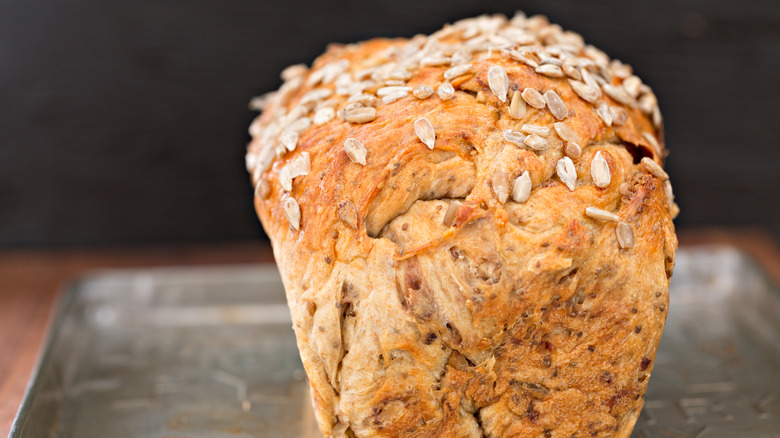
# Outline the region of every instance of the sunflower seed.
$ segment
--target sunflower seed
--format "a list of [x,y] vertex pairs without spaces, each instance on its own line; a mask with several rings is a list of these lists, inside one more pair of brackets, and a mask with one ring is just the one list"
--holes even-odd
[[512,198],[515,202],[519,203],[523,203],[527,201],[530,196],[530,194],[532,187],[532,182],[528,171],[526,170],[521,176],[516,179],[513,185]]
[[491,184],[493,191],[495,195],[502,204],[506,202],[509,195],[508,182],[508,178],[506,173],[502,171],[496,171],[491,180]]
[[455,78],[463,75],[471,71],[472,65],[470,64],[462,64],[452,67],[444,72],[444,78],[449,81]]
[[414,89],[413,94],[417,99],[425,99],[431,96],[434,92],[433,88],[427,85],[419,85]]
[[565,155],[569,157],[573,160],[580,160],[582,153],[582,148],[575,142],[567,142],[564,151]]
[[525,102],[535,108],[540,109],[545,108],[546,102],[542,95],[536,90],[531,88],[525,88],[521,95]]
[[613,120],[613,124],[617,126],[621,126],[625,124],[628,119],[628,113],[624,108],[616,106],[610,106],[610,110]]
[[565,119],[568,115],[568,111],[559,95],[553,90],[549,90],[544,93],[544,97],[548,107],[551,112],[556,119],[561,120]]
[[618,102],[626,105],[630,105],[633,103],[633,99],[629,95],[621,86],[617,86],[610,84],[604,84],[602,87],[604,93],[614,100]]
[[674,219],[679,215],[680,211],[680,209],[677,203],[672,203],[671,209],[670,210],[671,218]]
[[395,69],[388,74],[388,79],[393,80],[397,80],[405,82],[412,78],[412,73],[406,70],[402,69]]
[[420,67],[432,66],[430,67],[444,66],[451,63],[451,58],[444,56],[440,56],[433,55],[435,56],[427,56],[421,59],[419,63]]
[[660,145],[654,135],[651,134],[647,132],[643,132],[643,136],[659,154],[661,150]]
[[665,172],[663,168],[652,159],[648,157],[643,157],[640,163],[640,167],[644,168],[648,172],[654,176],[662,180],[668,180],[669,178],[667,172]]
[[352,162],[364,165],[366,164],[366,159],[367,151],[362,142],[355,138],[347,138],[344,143],[344,150],[346,154]]
[[288,192],[292,190],[292,184],[293,178],[291,174],[291,170],[289,166],[284,166],[279,170],[278,176],[279,182],[283,190]]
[[389,104],[401,99],[405,97],[409,94],[405,91],[398,91],[384,96],[383,95],[382,100],[383,104]]
[[354,107],[344,112],[344,118],[347,122],[354,123],[366,123],[372,121],[376,118],[376,108],[370,107]]
[[300,207],[295,199],[291,197],[287,197],[283,202],[283,208],[290,227],[291,229],[295,230],[299,230],[300,227],[301,215]]
[[564,157],[557,161],[556,168],[556,172],[560,180],[573,192],[576,184],[577,176],[576,169],[572,161],[569,157]]
[[510,117],[516,119],[520,119],[525,115],[527,110],[527,106],[526,102],[522,99],[520,91],[515,90],[512,95],[509,107],[509,111]]
[[357,103],[363,106],[370,107],[374,107],[377,105],[378,101],[377,97],[371,94],[367,94],[363,93],[364,94],[355,94],[349,97],[348,102],[353,103]]
[[297,146],[299,138],[299,134],[293,130],[287,128],[280,137],[280,141],[283,146],[289,151],[293,151]]
[[270,185],[266,179],[260,179],[255,187],[255,197],[262,199],[267,199],[270,192]]
[[451,61],[451,66],[455,66],[467,63],[471,60],[472,56],[470,51],[466,49],[461,49],[452,54]]
[[535,150],[539,151],[547,149],[549,145],[546,139],[537,135],[533,134],[526,137],[524,141],[525,145]]
[[595,186],[602,188],[606,188],[611,183],[611,176],[608,163],[601,153],[601,151],[597,151],[591,162],[591,176]]
[[302,117],[289,125],[288,129],[289,129],[299,134],[303,133],[311,124],[311,119],[307,117]]
[[353,203],[349,200],[344,200],[339,203],[337,207],[339,219],[345,223],[348,226],[354,230],[357,230],[358,225],[358,221],[357,212],[355,207]]
[[671,183],[669,180],[665,180],[663,184],[663,186],[664,192],[668,202],[668,206],[666,207],[671,210],[674,204],[674,199],[675,199]]
[[314,116],[313,121],[316,126],[320,126],[332,120],[335,116],[335,110],[331,107],[325,107],[316,111]]
[[578,137],[576,135],[569,126],[562,122],[556,122],[553,126],[556,132],[561,139],[568,142],[574,142],[578,141]]
[[632,98],[636,98],[639,94],[642,83],[641,79],[636,76],[630,76],[621,83],[623,88]]
[[541,66],[548,65],[553,65],[558,67],[562,67],[563,65],[563,61],[557,58],[551,57],[543,57],[540,61]]
[[526,136],[519,132],[509,129],[504,132],[503,136],[505,140],[518,146],[524,146],[525,142]]
[[550,77],[559,78],[564,76],[563,70],[559,66],[551,64],[544,64],[535,69],[535,71],[540,74]]
[[281,80],[288,81],[302,76],[308,72],[308,67],[304,64],[294,64],[296,65],[291,65],[282,70],[281,75]]
[[299,104],[303,105],[308,103],[320,101],[328,98],[333,94],[333,90],[326,88],[313,89],[315,90],[310,91],[301,97]]
[[624,222],[619,222],[616,227],[616,236],[619,244],[621,248],[628,249],[635,247],[635,238],[634,233],[632,227],[628,224]]
[[454,98],[455,91],[453,87],[450,82],[444,80],[437,88],[437,95],[443,100],[448,100]]
[[638,100],[638,106],[643,113],[647,115],[651,115],[655,107],[657,109],[657,99],[653,93],[645,93],[640,96]]
[[573,80],[569,80],[569,84],[570,84],[574,92],[580,97],[588,102],[593,103],[599,98],[601,94],[598,88],[590,86],[582,82]]
[[446,226],[452,226],[454,222],[457,215],[458,210],[462,204],[458,200],[454,200],[450,202],[443,219],[443,224]]
[[508,78],[506,72],[503,67],[496,65],[489,68],[487,75],[489,87],[494,94],[498,97],[501,102],[505,102],[507,98],[508,86]]
[[618,221],[621,219],[617,215],[599,208],[591,207],[587,207],[585,211],[586,215],[594,219],[605,221]]
[[578,81],[582,79],[582,75],[581,74],[577,68],[573,66],[568,64],[564,64],[562,68],[563,72],[570,78]]
[[527,134],[535,134],[542,137],[547,137],[549,134],[549,128],[542,126],[525,124],[521,126],[521,131]]
[[414,126],[415,132],[418,137],[423,143],[427,145],[429,149],[433,149],[435,141],[435,132],[433,127],[431,123],[425,118],[421,117],[414,122]]
[[259,96],[253,97],[249,103],[249,109],[255,111],[261,111],[265,109],[265,108],[270,102],[274,95],[272,91]]
[[606,102],[602,101],[597,105],[596,111],[597,115],[602,119],[606,126],[612,126],[612,114],[610,110],[609,106]]
[[387,86],[380,88],[376,91],[376,95],[381,98],[382,97],[400,92],[408,93],[408,92],[412,91],[412,88],[407,86]]

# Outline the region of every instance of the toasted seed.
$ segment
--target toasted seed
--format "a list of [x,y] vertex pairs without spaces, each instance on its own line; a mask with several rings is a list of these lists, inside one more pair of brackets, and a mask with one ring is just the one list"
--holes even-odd
[[437,88],[437,95],[443,100],[448,100],[454,98],[455,91],[453,87],[449,81],[443,81]]
[[576,80],[581,80],[582,76],[578,69],[573,66],[568,64],[564,64],[562,68],[563,72],[570,78]]
[[531,148],[539,151],[547,149],[550,146],[546,139],[540,136],[535,134],[530,134],[532,135],[527,136],[524,141],[525,145]]
[[316,126],[320,126],[332,120],[335,116],[335,110],[331,107],[325,107],[318,110],[317,111],[314,116],[313,121]]
[[364,93],[362,94],[355,94],[351,96],[348,100],[348,102],[353,103],[357,103],[363,106],[370,107],[374,107],[377,105],[378,101],[377,97],[371,94]]
[[617,215],[599,208],[591,207],[587,207],[585,211],[586,215],[590,217],[598,220],[607,221],[618,221],[621,219]]
[[296,65],[291,65],[282,70],[281,75],[282,80],[287,81],[303,76],[304,74],[308,72],[308,67],[304,64],[294,64]]
[[601,151],[597,151],[591,162],[591,176],[595,186],[602,188],[608,187],[611,181],[611,176],[608,163],[601,153]]
[[602,101],[596,106],[596,112],[598,116],[602,119],[606,126],[612,126],[612,114],[610,110],[609,106],[606,102]]
[[454,66],[464,64],[470,61],[472,57],[471,51],[464,49],[460,49],[453,54],[451,58],[451,65]]
[[297,146],[299,138],[299,134],[293,130],[287,129],[280,135],[280,141],[283,146],[289,151],[293,151]]
[[408,92],[412,91],[411,87],[405,86],[387,86],[380,88],[376,91],[376,95],[381,98],[382,97],[400,92]]
[[651,134],[647,132],[643,132],[643,136],[651,145],[656,151],[660,153],[661,150],[660,145],[654,135]]
[[444,78],[449,81],[455,78],[463,75],[471,71],[472,65],[470,64],[461,64],[450,68],[444,72]]
[[509,195],[508,180],[507,174],[502,171],[496,171],[491,180],[491,184],[493,191],[495,195],[502,204],[506,202]]
[[443,224],[446,226],[452,226],[457,215],[458,210],[462,204],[458,200],[454,200],[450,202],[443,219]]
[[347,122],[352,123],[365,123],[375,120],[377,111],[376,108],[370,107],[354,107],[349,109],[344,112],[344,117]]
[[255,111],[260,111],[264,110],[266,106],[270,103],[272,98],[273,98],[274,94],[273,92],[269,92],[262,95],[254,97],[250,100],[249,105],[249,109]]
[[546,76],[558,78],[565,76],[562,70],[559,66],[552,64],[543,64],[536,68],[535,71]]
[[505,140],[518,146],[524,146],[525,142],[526,136],[519,132],[509,129],[504,132],[503,136]]
[[628,93],[631,97],[636,98],[639,94],[642,83],[641,79],[636,76],[630,76],[624,80],[622,84],[623,89]]
[[262,199],[266,199],[270,193],[270,185],[266,179],[260,179],[255,187],[255,197]]
[[549,90],[544,93],[544,97],[548,107],[551,112],[556,119],[561,120],[565,119],[568,115],[568,111],[566,108],[564,103],[558,94],[553,90]]
[[627,105],[631,105],[633,101],[629,95],[621,86],[617,86],[610,84],[605,84],[601,87],[605,93],[614,100],[620,103]]
[[627,249],[635,247],[635,238],[634,233],[632,227],[628,224],[624,222],[619,222],[616,227],[616,236],[619,244],[621,248]]
[[667,206],[670,210],[671,211],[674,205],[674,199],[675,199],[671,183],[669,180],[665,180],[663,184],[663,186],[664,192],[668,202],[668,206]]
[[406,70],[402,69],[395,69],[388,74],[388,79],[393,80],[397,80],[405,82],[412,78],[412,73]]
[[672,203],[671,209],[670,210],[671,218],[674,219],[679,215],[680,211],[680,209],[677,203]]
[[419,85],[414,89],[413,94],[416,98],[421,99],[425,99],[431,96],[434,92],[433,88],[427,85]]
[[575,142],[567,142],[564,151],[565,155],[576,161],[580,159],[582,154],[582,147]]
[[355,138],[347,138],[344,143],[344,150],[346,154],[352,162],[364,165],[366,164],[366,159],[367,151],[365,147],[361,141]]
[[358,221],[357,212],[355,207],[353,203],[349,200],[343,200],[337,205],[339,219],[345,223],[348,226],[354,230],[357,230],[358,225]]
[[319,88],[310,91],[301,97],[299,104],[303,105],[308,103],[321,101],[329,97],[333,94],[333,90],[326,88]]
[[394,102],[407,96],[409,94],[405,91],[396,91],[396,92],[389,94],[383,96],[382,99],[383,104],[389,104]]
[[582,82],[573,80],[568,80],[574,92],[583,99],[591,103],[595,102],[599,98],[601,94],[598,88],[592,87]]
[[624,108],[616,106],[610,106],[610,110],[612,117],[613,121],[612,123],[617,126],[621,126],[625,124],[628,119],[628,113]]
[[299,134],[303,133],[307,129],[311,126],[311,119],[307,117],[301,117],[290,124],[287,128]]
[[512,198],[515,202],[519,203],[523,203],[527,201],[530,196],[530,194],[532,187],[532,182],[528,171],[526,170],[521,176],[516,179],[513,185]]
[[290,227],[291,229],[295,230],[299,230],[300,226],[301,217],[301,213],[299,205],[295,199],[291,197],[287,197],[283,202],[283,208]]
[[561,139],[568,142],[575,142],[579,140],[576,135],[569,126],[562,122],[557,122],[553,125],[556,132]]
[[527,103],[533,107],[539,109],[545,108],[546,102],[542,95],[537,90],[530,88],[525,88],[521,95],[525,101]]
[[669,175],[665,172],[663,168],[652,159],[648,157],[644,157],[641,159],[640,166],[642,167],[648,172],[654,176],[662,180],[669,180]]
[[521,126],[521,131],[527,134],[534,134],[538,135],[542,137],[547,137],[549,134],[549,128],[542,126],[527,124]]
[[519,119],[523,117],[526,113],[527,109],[527,104],[523,99],[519,90],[515,90],[512,95],[509,107],[509,111],[510,117],[515,119]]
[[556,168],[556,172],[560,180],[572,191],[574,190],[576,184],[577,176],[576,169],[572,161],[569,157],[564,157],[557,161]]
[[431,66],[444,66],[451,63],[451,58],[446,56],[436,55],[431,56],[427,56],[421,59],[419,63],[420,67]]
[[508,86],[508,78],[506,72],[503,67],[496,65],[489,68],[487,76],[489,87],[494,94],[498,97],[500,101],[505,102],[507,98]]
[[414,122],[414,126],[415,132],[418,137],[423,143],[427,145],[429,149],[433,149],[435,141],[435,132],[433,127],[431,123],[425,118],[421,117]]

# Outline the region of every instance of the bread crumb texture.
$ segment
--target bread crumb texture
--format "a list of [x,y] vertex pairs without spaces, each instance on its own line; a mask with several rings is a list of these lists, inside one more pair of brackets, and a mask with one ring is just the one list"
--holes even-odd
[[377,39],[354,44],[330,46],[311,66],[297,65],[284,69],[281,89],[252,100],[251,107],[262,112],[251,125],[246,163],[256,190],[255,208],[271,240],[285,286],[301,357],[309,378],[317,421],[327,437],[628,437],[639,414],[668,309],[668,290],[677,244],[672,217],[678,210],[663,163],[665,154],[662,119],[654,93],[625,64],[586,44],[581,36],[551,23],[544,17],[518,14],[510,19],[498,14],[461,20],[430,35],[406,39]]

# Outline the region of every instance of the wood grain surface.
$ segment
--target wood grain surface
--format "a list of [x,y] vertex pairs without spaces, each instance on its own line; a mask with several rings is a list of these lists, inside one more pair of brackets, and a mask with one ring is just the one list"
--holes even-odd
[[[11,251],[0,252],[0,364],[0,438],[7,435],[21,400],[46,332],[47,322],[56,303],[57,293],[65,283],[92,269],[130,267],[139,268],[152,266],[265,263],[274,261],[268,244],[235,244],[216,246],[193,246],[139,249],[43,251],[39,250]],[[780,285],[780,247],[770,234],[755,230],[733,231],[712,229],[681,233],[679,237],[682,246],[721,244],[732,245],[742,249],[755,258],[774,279]]]
[[252,212],[251,190],[243,166],[243,154],[252,113],[246,109],[250,97],[279,87],[279,72],[290,63],[309,62],[331,41],[349,42],[376,36],[407,36],[434,31],[446,22],[486,12],[513,14],[518,7],[532,14],[541,13],[635,68],[636,73],[656,90],[665,119],[670,156],[667,164],[682,212],[678,220],[679,227],[722,225],[762,226],[780,235],[779,171],[780,147],[775,146],[776,102],[780,101],[780,3],[776,0],[605,0],[594,2],[576,0],[318,1],[183,0],[114,2],[99,0],[29,0],[0,2],[0,246],[36,246],[146,244],[257,238],[263,234]]

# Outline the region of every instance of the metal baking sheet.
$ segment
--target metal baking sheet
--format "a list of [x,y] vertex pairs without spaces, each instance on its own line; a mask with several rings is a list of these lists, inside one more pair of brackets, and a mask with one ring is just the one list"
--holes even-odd
[[[243,266],[110,271],[97,272],[82,279],[64,294],[37,369],[11,431],[10,437],[151,437],[168,438],[191,437],[318,437],[281,283],[275,268]],[[780,438],[780,292],[748,257],[729,247],[680,249],[671,289],[672,306],[641,416],[633,437],[737,437]]]

